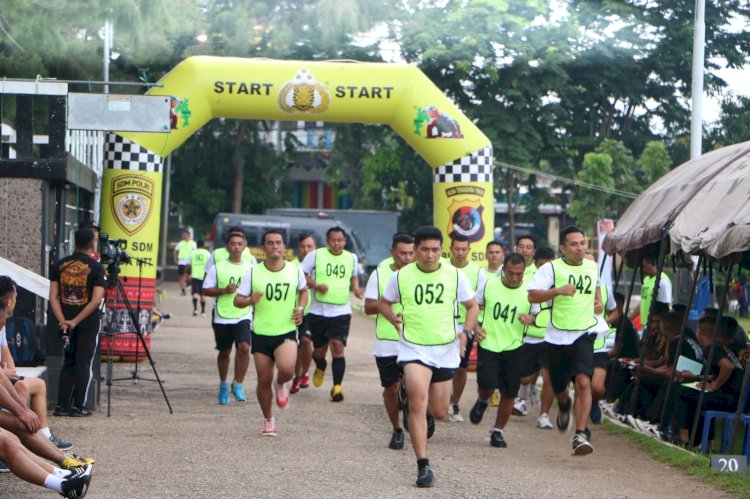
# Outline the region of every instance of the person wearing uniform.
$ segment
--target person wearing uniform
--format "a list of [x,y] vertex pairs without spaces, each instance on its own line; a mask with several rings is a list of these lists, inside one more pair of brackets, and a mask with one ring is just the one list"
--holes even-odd
[[[537,427],[543,429],[551,429],[555,426],[550,422],[548,414],[554,400],[554,394],[551,385],[547,363],[546,344],[544,340],[546,330],[550,320],[550,303],[532,304],[531,313],[534,317],[534,323],[528,326],[523,341],[522,349],[523,363],[521,387],[525,385],[529,386],[529,395],[532,400],[532,404],[536,406],[534,402],[536,390],[536,381],[541,371],[543,382],[542,391],[538,406],[539,414],[537,418]],[[554,252],[549,248],[540,248],[535,251],[533,265],[538,268],[555,258]],[[533,278],[533,274],[528,273],[529,264],[524,275],[526,285]],[[519,409],[519,399],[517,399],[513,409]],[[522,405],[521,409],[525,410],[525,401],[521,399]]]
[[[229,228],[227,236],[227,244],[218,248],[215,248],[211,253],[206,264],[206,273],[214,266],[214,262],[218,259],[225,259],[229,257],[228,239],[234,234],[238,234],[246,239],[245,233],[241,227],[237,226],[233,226]],[[246,246],[242,254],[242,258],[251,261],[253,266],[257,264],[257,259],[252,254],[249,248]]]
[[[497,277],[502,267],[503,260],[505,259],[505,250],[501,243],[493,240],[486,244],[485,258],[487,262],[487,266],[481,268],[482,271],[486,279],[494,278]],[[499,391],[494,391],[490,398],[490,405],[496,408],[499,404]],[[483,319],[483,309],[480,309],[478,322],[481,324]]]
[[603,282],[599,288],[602,300],[603,312],[597,315],[597,325],[589,331],[598,335],[594,343],[593,366],[593,373],[591,381],[592,403],[590,413],[590,418],[593,424],[601,424],[603,417],[599,401],[604,399],[606,394],[606,380],[609,361],[609,351],[612,345],[608,343],[607,339],[614,336],[617,328],[613,326],[619,317],[616,301],[610,287]]
[[198,316],[197,304],[199,299],[201,306],[201,315],[205,317],[205,306],[206,300],[203,291],[203,281],[205,274],[206,264],[211,253],[204,247],[204,243],[202,240],[197,242],[197,248],[191,254],[189,260],[192,292],[193,312],[193,316]]
[[188,266],[191,253],[197,248],[196,244],[191,238],[191,234],[189,230],[185,229],[182,233],[182,239],[175,247],[173,253],[174,263],[178,266],[179,282],[179,286],[181,290],[181,295],[186,295],[187,266]]
[[587,248],[584,234],[578,227],[568,226],[560,232],[560,250],[563,256],[544,265],[535,273],[528,287],[528,298],[531,303],[542,303],[552,300],[551,317],[545,336],[551,381],[559,407],[556,424],[560,431],[566,431],[570,423],[570,413],[573,403],[567,390],[572,375],[575,379],[575,418],[576,432],[571,440],[574,454],[579,455],[589,454],[594,451],[585,433],[591,406],[591,377],[593,373],[593,345],[596,335],[588,332],[596,323],[596,314],[602,311],[597,264],[585,258]]
[[[441,262],[442,234],[435,226],[423,226],[414,233],[416,262],[407,265],[395,272],[383,293],[379,305],[379,311],[400,333],[398,361],[402,367],[409,401],[409,433],[417,460],[418,472],[416,486],[421,487],[431,487],[434,483],[434,475],[429,463],[427,448],[427,405],[435,418],[444,418],[448,411],[453,377],[465,352],[468,331],[475,330],[478,310],[474,294],[466,276],[456,268]],[[464,326],[467,330],[456,333],[454,317],[456,303],[462,303],[466,309]],[[393,306],[399,302],[403,308],[400,314],[394,313]]]
[[[465,356],[462,357],[459,368],[453,379],[451,402],[449,410],[449,421],[454,422],[463,422],[463,418],[460,413],[459,403],[466,384],[470,356],[474,342],[472,330],[464,328],[466,313],[465,306],[459,304],[456,322],[456,331],[466,331],[468,335]],[[462,235],[457,235],[452,238],[450,248],[451,255],[450,264],[458,269],[465,275],[471,286],[473,293],[482,285],[486,279],[485,275],[477,264],[468,260],[470,246],[468,238]]]
[[[265,420],[261,435],[266,436],[276,436],[277,430],[272,412],[272,385],[275,392],[277,405],[283,410],[289,405],[289,398],[285,384],[294,377],[297,352],[297,326],[302,323],[304,309],[308,298],[306,281],[299,267],[284,259],[286,249],[281,231],[271,229],[264,233],[261,240],[266,257],[264,262],[246,271],[233,302],[235,307],[240,308],[252,306],[254,310],[252,329],[252,350],[257,376],[256,394]],[[275,383],[273,382],[275,365],[277,371]]]
[[250,307],[234,307],[234,298],[244,276],[253,265],[253,261],[242,256],[246,245],[244,234],[231,233],[228,240],[229,256],[225,258],[217,258],[215,264],[207,272],[203,285],[203,292],[207,296],[216,298],[214,307],[212,325],[214,332],[216,347],[218,351],[217,363],[220,379],[218,401],[219,405],[227,405],[229,401],[228,369],[233,345],[236,345],[234,376],[231,388],[236,401],[246,401],[246,397],[242,384],[249,365],[252,311]]
[[[310,382],[310,377],[309,372],[312,361],[313,345],[309,325],[309,314],[312,300],[309,297],[304,312],[304,316],[302,322],[298,327],[299,337],[299,344],[294,378],[290,389],[290,393],[295,394],[301,389],[309,388]],[[316,249],[316,243],[312,234],[307,233],[299,236],[298,245],[298,250],[299,258],[295,258],[291,261],[298,266],[300,266],[306,255]]]
[[313,251],[306,255],[300,266],[306,275],[308,286],[313,292],[313,299],[309,316],[310,327],[314,348],[313,357],[316,367],[312,382],[317,388],[323,384],[325,371],[327,366],[326,355],[330,347],[332,357],[333,385],[330,394],[330,401],[339,402],[344,400],[342,385],[345,369],[345,348],[349,332],[351,319],[351,307],[349,294],[350,289],[358,299],[362,298],[357,272],[359,266],[357,256],[344,249],[346,238],[343,229],[337,226],[329,229],[326,234],[327,247]]
[[[401,383],[401,369],[397,362],[399,334],[395,327],[382,315],[377,315],[376,320],[375,337],[373,354],[377,365],[383,390],[383,397],[385,408],[393,429],[389,448],[399,450],[403,448],[404,442],[404,434],[399,422],[399,401],[398,394]],[[404,234],[395,234],[393,238],[390,257],[381,262],[371,274],[368,280],[365,291],[365,313],[369,315],[378,314],[378,301],[390,279],[395,272],[414,260],[414,242],[411,236]],[[402,307],[398,303],[393,305],[393,310],[396,314],[401,313]]]
[[510,417],[521,380],[522,362],[523,358],[521,349],[525,327],[533,323],[533,317],[529,314],[531,306],[526,291],[522,285],[525,267],[524,257],[517,253],[511,253],[505,259],[500,278],[489,279],[476,293],[476,299],[480,307],[484,306],[484,319],[481,326],[477,328],[475,336],[478,341],[477,370],[478,398],[470,412],[470,421],[474,424],[479,424],[489,404],[489,398],[497,388],[501,394],[494,427],[491,431],[490,444],[494,447],[508,447],[504,438],[504,429]]
[[[536,384],[538,373],[536,377],[526,376],[522,379],[520,390],[513,409],[513,415],[524,416],[528,415],[526,404],[526,398],[530,399],[531,405],[537,407],[540,405]],[[526,268],[525,266],[524,283],[527,285],[531,280],[538,267],[534,262],[537,242],[533,235],[527,234],[518,237],[516,243],[516,251],[524,257]]]

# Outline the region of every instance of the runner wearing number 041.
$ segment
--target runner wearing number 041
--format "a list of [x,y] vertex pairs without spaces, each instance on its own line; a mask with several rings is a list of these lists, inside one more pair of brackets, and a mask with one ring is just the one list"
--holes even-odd
[[[276,436],[275,420],[272,414],[272,382],[278,407],[285,409],[289,402],[288,392],[285,384],[294,377],[298,344],[297,327],[302,321],[308,293],[304,275],[298,266],[284,260],[285,248],[282,232],[272,229],[263,234],[262,243],[266,258],[264,262],[248,270],[245,275],[234,299],[234,305],[240,308],[250,306],[254,308],[252,339],[252,352],[257,375],[257,398],[265,419],[262,431],[262,436]],[[273,382],[275,365],[277,371],[275,384]]]
[[[392,276],[382,295],[378,306],[379,312],[400,331],[398,361],[402,366],[407,389],[409,408],[409,433],[418,464],[417,487],[431,487],[434,482],[434,476],[428,460],[427,447],[427,405],[435,418],[443,418],[447,415],[450,402],[452,379],[464,353],[467,339],[465,331],[456,333],[454,322],[455,305],[462,303],[466,308],[465,329],[472,332],[476,326],[478,309],[473,292],[466,276],[453,266],[441,261],[442,237],[440,230],[432,226],[425,226],[417,230],[414,235],[416,261],[401,268]],[[397,302],[403,307],[400,314],[395,314],[393,307]]]

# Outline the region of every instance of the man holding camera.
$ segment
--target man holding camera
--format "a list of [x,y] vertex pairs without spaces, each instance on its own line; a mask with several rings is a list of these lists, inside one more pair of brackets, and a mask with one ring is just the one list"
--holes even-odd
[[101,314],[99,307],[104,296],[106,285],[105,272],[103,266],[90,256],[95,248],[95,232],[89,228],[75,231],[75,251],[72,255],[57,261],[50,270],[50,306],[59,324],[66,345],[58,392],[58,404],[53,415],[58,416],[85,417],[92,415],[86,408],[88,390],[93,378],[93,363],[99,335]]

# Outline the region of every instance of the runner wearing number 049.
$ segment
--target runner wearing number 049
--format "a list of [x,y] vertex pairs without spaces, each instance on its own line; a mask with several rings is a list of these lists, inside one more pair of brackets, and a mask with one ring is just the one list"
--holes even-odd
[[[297,326],[301,323],[308,296],[305,278],[299,267],[284,260],[285,248],[282,232],[271,229],[263,234],[262,243],[266,258],[264,262],[248,270],[245,275],[234,299],[234,306],[240,308],[250,306],[254,308],[252,339],[252,352],[257,375],[257,398],[265,419],[262,436],[276,436],[275,420],[272,414],[272,382],[278,407],[285,409],[290,401],[285,384],[294,377],[297,354]],[[275,384],[273,382],[275,365],[277,371]]]
[[[378,306],[380,313],[400,331],[398,362],[402,365],[409,401],[409,435],[417,458],[418,472],[416,483],[418,487],[431,487],[434,483],[434,476],[428,460],[427,447],[427,405],[436,419],[447,416],[450,400],[452,379],[464,354],[467,339],[465,331],[455,333],[454,314],[456,303],[462,303],[466,308],[465,329],[471,331],[475,329],[478,309],[469,281],[458,269],[441,261],[442,237],[440,230],[432,226],[425,226],[418,229],[414,235],[416,262],[399,269],[391,278],[382,295]],[[395,314],[393,308],[397,302],[403,307],[400,315]]]

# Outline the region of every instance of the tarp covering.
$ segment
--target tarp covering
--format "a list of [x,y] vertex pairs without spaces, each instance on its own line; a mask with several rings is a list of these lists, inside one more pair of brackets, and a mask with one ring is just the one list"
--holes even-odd
[[44,299],[48,299],[50,286],[49,280],[30,271],[4,258],[0,257],[0,275],[7,275],[13,279],[19,286],[31,292]]
[[714,150],[673,170],[653,184],[630,205],[604,243],[604,249],[609,254],[624,254],[661,240],[664,229],[668,229],[674,252],[680,249],[690,254],[702,253],[715,258],[721,258],[731,253],[750,249],[750,154],[750,141]]

